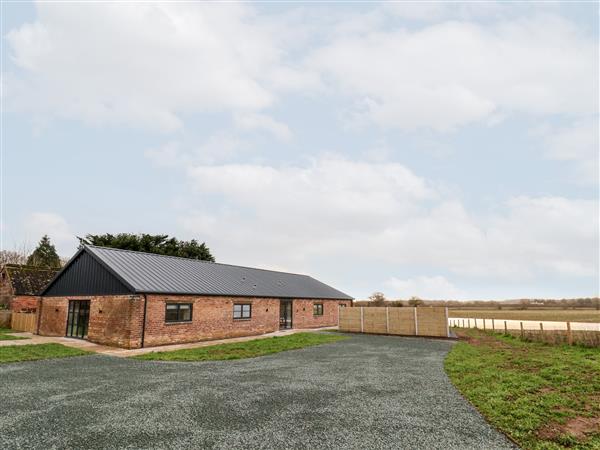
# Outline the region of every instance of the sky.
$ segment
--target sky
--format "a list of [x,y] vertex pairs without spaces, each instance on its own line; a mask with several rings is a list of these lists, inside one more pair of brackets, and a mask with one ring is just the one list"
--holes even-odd
[[75,253],[78,235],[123,232],[164,234],[206,242],[219,262],[309,274],[359,299],[381,290],[388,298],[466,299],[555,298],[599,296],[599,7],[595,2],[539,3],[332,3],[272,2],[252,3],[1,3],[2,94],[2,248],[33,248],[43,234],[48,234],[63,257]]

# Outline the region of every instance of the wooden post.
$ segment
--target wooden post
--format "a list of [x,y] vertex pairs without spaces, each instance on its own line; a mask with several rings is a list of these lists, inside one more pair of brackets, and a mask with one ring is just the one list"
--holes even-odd
[[470,318],[466,320],[468,320],[468,328],[470,328]]
[[520,325],[520,334],[522,340],[524,337],[523,323],[521,320]]
[[446,321],[447,337],[450,337],[450,330],[448,324],[448,307],[445,307],[445,315]]
[[364,307],[361,306],[361,333],[364,332]]
[[389,307],[386,307],[386,333],[390,334],[389,333]]
[[418,324],[417,313],[417,309],[415,306],[413,309],[414,317],[415,335],[418,335]]
[[474,328],[477,328],[477,320],[478,319],[474,318]]
[[566,322],[567,326],[567,341],[568,345],[572,345],[573,343],[573,337],[571,329],[571,325],[570,321],[568,321]]
[[486,320],[485,318],[481,319],[483,320],[483,329],[485,332],[486,328]]
[[507,329],[507,322],[505,319],[504,324],[504,333],[507,334],[508,334]]
[[466,327],[465,326],[465,323],[463,318],[462,320],[462,328]]
[[492,320],[492,329],[495,333],[495,325],[494,318],[490,319]]

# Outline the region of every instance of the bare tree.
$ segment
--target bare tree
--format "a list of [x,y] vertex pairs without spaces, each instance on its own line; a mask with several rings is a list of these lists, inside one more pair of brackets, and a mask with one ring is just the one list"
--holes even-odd
[[371,301],[373,306],[384,306],[385,304],[386,299],[385,295],[381,292],[374,292],[370,297],[369,295],[369,300]]
[[414,296],[413,296],[408,300],[408,304],[409,306],[413,306],[415,307],[420,306],[424,304],[424,301],[418,297]]
[[26,264],[28,256],[31,252],[29,245],[24,243],[18,246],[15,246],[13,250],[0,250],[0,265],[11,264],[18,264],[22,265]]

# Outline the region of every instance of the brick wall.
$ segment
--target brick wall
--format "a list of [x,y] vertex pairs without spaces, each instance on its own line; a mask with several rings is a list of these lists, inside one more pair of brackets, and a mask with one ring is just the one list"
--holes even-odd
[[119,296],[51,297],[44,297],[41,301],[39,334],[46,336],[64,336],[66,331],[69,300],[90,300],[90,312],[88,332],[88,338],[91,342],[128,348],[138,348],[141,344],[141,330],[143,314],[143,297],[136,295]]
[[[293,300],[293,313],[292,320],[293,328],[314,328],[330,326],[337,326],[338,322],[338,311],[339,305],[344,304],[348,307],[351,306],[351,301],[319,300]],[[313,305],[316,303],[323,303],[323,316],[315,316],[313,313]]]
[[10,304],[10,309],[14,312],[36,312],[38,308],[39,296],[22,295],[20,296],[14,296]]
[[[258,298],[220,297],[168,295],[147,295],[148,300],[145,337],[144,342],[146,347],[160,345],[243,336],[262,334],[279,330],[279,299]],[[192,322],[180,323],[165,323],[165,303],[189,303],[193,304]],[[233,303],[250,303],[252,307],[252,318],[233,320]]]
[[[144,341],[144,347],[263,334],[279,330],[279,299],[169,295],[147,295],[146,322]],[[128,348],[139,348],[142,343],[142,334],[144,311],[144,295],[126,295],[119,296],[57,297],[43,297],[41,309],[39,334],[49,336],[65,336],[69,300],[90,300],[90,315],[88,333],[88,338],[91,342]],[[311,328],[337,325],[339,304],[351,305],[351,301],[315,300],[293,300],[293,328]],[[193,304],[192,321],[180,323],[165,323],[166,303],[189,303]],[[253,316],[249,319],[233,319],[233,303],[251,303]],[[323,303],[323,316],[313,316],[313,306],[315,302]]]

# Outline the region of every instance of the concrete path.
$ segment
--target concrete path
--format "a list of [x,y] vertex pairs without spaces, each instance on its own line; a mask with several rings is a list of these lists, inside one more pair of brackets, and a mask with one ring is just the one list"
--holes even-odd
[[205,341],[183,344],[177,344],[131,350],[101,345],[90,342],[86,340],[63,337],[52,337],[40,336],[29,333],[8,333],[6,334],[17,336],[28,337],[29,339],[16,340],[14,341],[4,340],[0,341],[0,346],[57,343],[67,346],[84,350],[113,356],[126,357],[154,352],[159,352],[210,346],[219,344],[241,342],[264,338],[267,337],[282,336],[302,332],[311,332],[331,330],[338,327],[323,327],[325,328],[307,329],[282,330],[266,334],[218,340]]
[[98,355],[0,365],[0,378],[4,387],[0,391],[0,446],[3,450],[65,448],[106,449],[137,448],[173,449],[194,448],[225,449],[511,449],[515,448],[503,435],[492,429],[451,384],[443,369],[443,360],[453,343],[448,341],[381,336],[353,335],[348,340],[245,360],[188,363],[144,361]]

